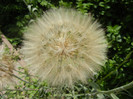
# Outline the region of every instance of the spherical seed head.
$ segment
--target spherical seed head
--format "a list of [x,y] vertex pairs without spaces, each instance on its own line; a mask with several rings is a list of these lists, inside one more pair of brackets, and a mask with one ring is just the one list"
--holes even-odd
[[50,85],[55,86],[62,86],[66,85],[68,86],[72,86],[75,82],[80,81],[84,83],[88,80],[86,79],[93,77],[94,74],[98,71],[99,71],[104,62],[106,58],[106,50],[107,46],[104,33],[104,30],[101,28],[99,23],[95,21],[93,21],[91,16],[82,15],[82,14],[72,9],[58,8],[60,9],[53,9],[48,11],[40,18],[38,18],[36,22],[30,26],[29,27],[26,33],[24,33],[24,45],[22,48],[22,52],[25,56],[26,61],[29,66],[28,67],[30,72],[36,75],[36,74],[43,80],[47,80]]

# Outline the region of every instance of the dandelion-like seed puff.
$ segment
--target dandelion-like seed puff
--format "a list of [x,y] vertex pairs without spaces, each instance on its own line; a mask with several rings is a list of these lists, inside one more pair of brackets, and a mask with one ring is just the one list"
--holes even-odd
[[30,25],[28,29],[24,35],[24,44],[22,48],[22,53],[23,53],[25,57],[25,61],[27,62],[29,70],[32,73],[39,76],[41,80],[45,80],[52,86],[72,86],[74,83],[79,81],[83,83],[86,83],[88,78],[92,78],[94,74],[101,69],[106,58],[106,50],[107,46],[104,31],[101,27],[101,26],[97,21],[93,21],[92,17],[91,16],[83,15],[80,13],[72,9],[60,8],[58,9],[52,9],[46,12],[42,17],[37,19],[38,20],[31,25]]

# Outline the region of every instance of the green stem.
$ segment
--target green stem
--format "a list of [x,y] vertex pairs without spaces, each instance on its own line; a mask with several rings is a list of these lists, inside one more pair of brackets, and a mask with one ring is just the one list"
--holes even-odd
[[17,76],[12,73],[9,74],[20,80],[26,83],[30,83],[26,81]]
[[104,80],[111,75],[118,69],[126,62],[127,62],[127,61],[130,57],[133,52],[132,50],[126,57],[124,61],[114,70],[109,73],[99,81],[97,82],[100,82]]
[[[74,95],[77,96],[85,96],[86,95],[93,96],[100,93],[104,94],[117,93],[121,91],[123,91],[133,87],[133,81],[125,85],[121,86],[117,88],[112,89],[107,91],[100,91],[93,93],[80,94]],[[37,91],[40,89],[6,89],[1,91],[7,91],[5,90],[12,91]],[[71,94],[65,94],[61,95],[62,96],[69,97],[73,97],[73,95]],[[53,95],[55,96],[59,96],[58,94]]]
[[117,93],[121,91],[123,91],[133,87],[133,81],[127,84],[113,89],[106,91],[98,91],[94,93],[80,94],[76,95],[79,96],[85,96],[83,95],[95,96],[95,95],[100,93],[104,94]]
[[98,93],[108,94],[116,92],[119,93],[117,92],[124,91],[125,90],[133,87],[133,81],[128,84],[121,86],[117,88],[111,89],[113,90],[103,91],[99,91]]

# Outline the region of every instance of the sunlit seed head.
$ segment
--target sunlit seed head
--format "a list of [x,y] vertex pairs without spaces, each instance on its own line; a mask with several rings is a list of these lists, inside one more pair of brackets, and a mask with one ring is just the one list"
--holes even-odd
[[82,14],[72,9],[58,8],[60,9],[52,9],[46,12],[42,17],[37,19],[38,20],[31,25],[30,25],[26,33],[24,33],[24,45],[22,48],[22,53],[23,53],[25,57],[25,61],[27,62],[29,70],[32,73],[39,76],[41,80],[46,80],[52,86],[62,86],[66,85],[70,87],[71,86],[76,82],[81,81],[79,82],[86,83],[88,78],[92,78],[94,74],[101,69],[106,58],[106,50],[107,46],[105,38],[104,31],[99,23],[95,21],[93,21],[91,16],[82,15]]

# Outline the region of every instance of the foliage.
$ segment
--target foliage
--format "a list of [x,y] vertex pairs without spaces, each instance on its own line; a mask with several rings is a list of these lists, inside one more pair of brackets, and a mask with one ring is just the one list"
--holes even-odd
[[[21,46],[21,41],[23,40],[22,36],[24,31],[28,24],[32,23],[32,21],[34,21],[36,17],[40,17],[41,14],[48,9],[51,8],[62,6],[67,7],[72,7],[85,14],[91,13],[94,17],[96,19],[102,24],[105,29],[108,42],[108,59],[102,71],[94,78],[93,83],[94,87],[98,85],[98,89],[101,90],[108,90],[128,83],[132,81],[133,79],[133,71],[132,73],[133,67],[133,40],[132,36],[133,30],[132,28],[133,24],[133,1],[131,0],[70,0],[22,0],[1,0],[0,3],[0,29],[9,39],[14,46],[17,47]],[[44,95],[43,97],[47,96],[53,92],[50,92],[47,93],[43,91],[43,86],[41,90],[42,91],[10,91],[6,93],[10,97],[16,97],[15,95],[22,98],[23,97],[28,95],[31,99],[31,96],[37,95],[39,96]],[[117,94],[120,99],[128,99],[132,98],[133,89],[130,89],[121,94]],[[82,86],[83,87],[77,85],[77,90],[75,90],[75,93],[82,94],[80,93],[88,92],[88,90],[93,90],[93,88]],[[24,85],[34,89],[39,88],[35,86],[31,84],[32,85],[27,85],[23,83],[19,85],[23,86]],[[112,94],[111,95],[112,98],[116,99],[116,95]],[[97,95],[100,97],[104,97],[103,95],[99,94]],[[80,96],[82,97],[75,97],[78,98],[87,98]],[[37,84],[37,81],[33,82]],[[89,83],[93,81],[88,82]]]

